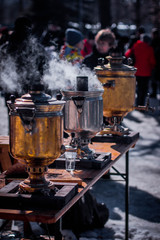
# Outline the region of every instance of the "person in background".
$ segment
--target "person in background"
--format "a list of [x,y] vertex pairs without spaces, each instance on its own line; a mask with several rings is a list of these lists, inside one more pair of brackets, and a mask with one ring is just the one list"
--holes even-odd
[[93,47],[95,43],[95,34],[91,31],[89,31],[88,36],[88,37],[83,40],[84,44],[84,46],[82,50],[81,51],[82,56],[85,57],[90,54],[92,53]]
[[84,45],[83,41],[83,37],[82,33],[78,30],[71,28],[67,28],[65,32],[65,44],[61,47],[59,55],[60,59],[66,60],[74,65],[76,65],[80,66],[82,62],[83,58],[82,53],[81,55],[81,50],[82,50]]
[[154,51],[155,59],[156,59],[156,63],[155,67],[153,71],[151,84],[152,90],[151,96],[152,98],[156,98],[157,93],[160,82],[160,37],[159,32],[157,28],[153,28],[152,30],[152,34],[151,45],[153,47]]
[[117,48],[116,52],[118,50],[119,53],[121,53],[121,55],[124,55],[126,47],[127,43],[128,45],[129,37],[126,35],[124,35],[120,34],[119,29],[118,31],[117,25],[113,23],[111,26],[111,30],[114,34],[116,39],[116,50]]
[[[126,50],[125,48],[124,54],[124,56],[126,52],[129,51],[130,51],[130,50],[137,41],[141,39],[140,38],[141,34],[145,34],[146,31],[145,30],[144,26],[141,25],[136,31],[135,33],[131,34],[131,36],[129,38],[128,44],[126,46]],[[132,60],[132,62],[130,62],[130,65],[134,66],[135,62],[134,55],[132,51],[132,55],[131,53],[130,57]]]
[[139,39],[140,41],[141,35],[146,33],[145,27],[142,25],[140,26],[139,27],[136,32],[135,35],[138,41]]
[[59,52],[61,47],[64,43],[64,32],[59,25],[52,23],[54,22],[49,22],[45,30],[44,30],[40,39],[41,44],[50,51],[55,51]]
[[105,58],[108,54],[109,56],[109,52],[114,46],[115,48],[115,41],[116,39],[114,33],[109,29],[102,29],[96,34],[95,39],[95,44],[93,48],[93,52],[89,55],[84,58],[83,63],[85,66],[93,70],[98,64],[99,58],[104,58],[105,63],[107,63],[107,59]]
[[[135,42],[136,44],[137,38],[135,34],[131,34],[133,35],[130,35],[129,40],[125,47],[124,56],[127,50],[132,48],[134,44]],[[132,60],[131,66],[132,65],[134,65],[134,56],[130,56],[130,57]]]
[[128,58],[134,55],[134,64],[135,68],[137,68],[136,76],[137,88],[137,105],[141,105],[144,106],[145,104],[145,99],[147,95],[148,90],[148,86],[151,75],[156,63],[155,56],[154,58],[154,53],[153,49],[150,45],[151,40],[149,36],[146,34],[141,34],[140,39],[141,40],[137,40],[136,43],[133,44],[132,48],[128,49],[125,54],[126,58]]
[[[65,32],[65,43],[61,48],[59,54],[60,59],[65,60],[66,60],[76,66],[81,67],[82,62],[83,58],[82,53],[81,55],[81,50],[82,50],[84,45],[83,42],[83,36],[81,32],[80,31],[73,28],[67,28]],[[66,139],[69,135],[64,130],[64,136]],[[58,93],[59,97],[62,97],[61,93]],[[69,85],[69,82],[68,83]]]

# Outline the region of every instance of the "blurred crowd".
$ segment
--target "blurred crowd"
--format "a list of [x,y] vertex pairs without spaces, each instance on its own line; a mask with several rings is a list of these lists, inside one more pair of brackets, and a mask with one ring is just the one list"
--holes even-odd
[[[118,32],[116,28],[111,28],[101,29],[96,32],[91,30],[84,33],[82,33],[79,29],[71,28],[64,29],[50,21],[39,38],[33,33],[33,25],[31,21],[25,17],[21,17],[15,20],[14,28],[11,30],[6,27],[0,27],[0,67],[2,71],[4,67],[4,59],[9,55],[13,57],[16,64],[17,72],[20,76],[20,88],[23,77],[29,79],[31,77],[35,78],[42,77],[48,65],[49,59],[57,56],[61,59],[69,62],[80,67],[85,66],[94,71],[94,69],[99,63],[99,59],[104,59],[104,63],[107,64],[106,56],[108,56],[114,50],[118,51],[121,55],[131,59],[130,64],[137,68],[136,76],[137,90],[137,105],[145,105],[145,99],[149,89],[149,83],[151,86],[150,96],[156,99],[160,83],[160,40],[159,29],[155,28],[149,33],[146,32],[144,27],[142,26],[137,29],[134,34],[127,36],[121,36]],[[26,65],[27,57],[32,55],[35,59],[34,64],[35,64],[34,69],[37,74],[36,76],[32,76],[31,71],[33,67],[33,61],[31,65],[29,60]],[[29,42],[30,36],[35,39],[34,44],[35,47],[30,47]],[[26,83],[22,88],[26,91],[28,87]],[[25,76],[20,73],[26,71],[26,75]],[[3,92],[4,85],[0,87]],[[8,99],[8,94],[6,94],[6,99]],[[28,85],[30,85],[30,83],[28,79]]]

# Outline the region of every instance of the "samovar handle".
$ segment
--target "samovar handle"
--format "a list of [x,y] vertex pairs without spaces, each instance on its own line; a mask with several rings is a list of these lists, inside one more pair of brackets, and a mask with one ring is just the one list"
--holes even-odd
[[105,83],[101,85],[105,88],[115,88],[115,80],[109,80]]
[[34,108],[20,107],[16,107],[16,110],[20,117],[22,121],[22,123],[24,127],[26,132],[32,133],[33,132],[34,120],[35,115],[36,111],[36,109]]
[[82,113],[83,109],[83,105],[85,100],[85,97],[79,96],[75,96],[77,97],[72,97],[72,99],[74,103],[77,108],[78,113]]

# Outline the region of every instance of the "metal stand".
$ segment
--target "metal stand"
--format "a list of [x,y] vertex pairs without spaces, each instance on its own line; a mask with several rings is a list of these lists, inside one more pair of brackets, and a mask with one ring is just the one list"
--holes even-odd
[[124,179],[125,183],[125,240],[128,240],[128,236],[129,224],[129,151],[127,151],[125,155],[125,173],[120,173],[113,165],[112,168],[116,173],[117,174],[111,173],[109,174],[111,175],[118,175],[122,177]]
[[126,176],[125,180],[126,178],[125,194],[125,240],[128,240],[128,236],[129,224],[129,152],[130,151],[126,152],[126,159],[125,157],[126,163]]
[[[122,178],[125,182],[125,240],[128,240],[129,223],[129,152],[128,150],[125,154],[125,173],[122,173],[117,170],[113,165],[112,168],[116,173],[109,173],[109,175],[117,175],[122,177]],[[60,218],[59,227],[60,230],[62,230],[62,218]],[[61,235],[55,235],[55,240],[59,240],[61,239]],[[61,232],[59,231],[58,231],[59,233]]]

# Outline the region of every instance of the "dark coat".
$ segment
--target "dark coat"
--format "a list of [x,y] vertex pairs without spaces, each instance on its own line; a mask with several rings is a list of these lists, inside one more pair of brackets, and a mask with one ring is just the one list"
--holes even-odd
[[154,51],[152,47],[147,43],[140,40],[137,40],[136,44],[135,42],[131,49],[128,49],[125,55],[127,58],[132,56],[133,54],[134,56],[135,61],[134,65],[137,69],[136,76],[145,77],[150,77],[155,66],[156,62],[154,54]]
[[107,64],[108,62],[108,61],[105,57],[109,55],[109,53],[105,54],[102,54],[98,52],[95,46],[93,48],[93,52],[91,54],[84,58],[84,59],[82,63],[83,64],[87,67],[91,69],[92,71],[98,64],[99,66],[98,59],[100,58],[104,58],[104,64]]

